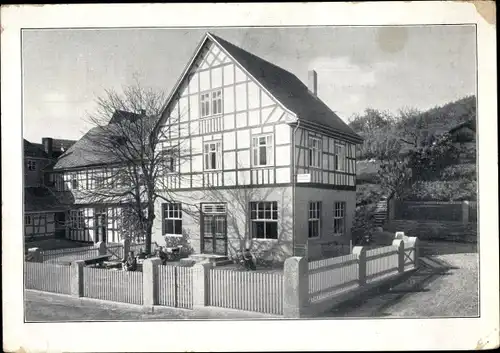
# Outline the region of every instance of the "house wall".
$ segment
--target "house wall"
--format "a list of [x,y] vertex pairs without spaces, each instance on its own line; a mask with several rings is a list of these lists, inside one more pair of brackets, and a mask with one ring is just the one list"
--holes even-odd
[[[295,192],[295,228],[296,244],[308,244],[308,256],[312,259],[322,258],[322,248],[329,246],[334,242],[347,245],[351,239],[351,229],[355,210],[356,198],[355,192],[330,189],[324,189],[309,187],[303,187],[297,186]],[[320,237],[312,239],[308,239],[308,232],[309,202],[316,202],[321,201],[321,218]],[[345,234],[342,236],[333,236],[334,202],[345,202]]]
[[[26,187],[43,185],[43,180],[42,169],[50,163],[50,160],[43,158],[29,157],[25,157],[24,160],[25,165],[24,166],[24,186]],[[34,162],[35,170],[30,170],[28,166],[29,164]]]
[[[169,189],[179,189],[200,188],[208,186],[232,186],[237,185],[290,183],[290,127],[285,121],[289,113],[234,62],[214,43],[203,48],[191,71],[187,75],[164,115],[166,120],[159,130],[161,142],[159,147],[167,150],[173,148],[180,150],[181,157],[177,167],[180,174],[167,176],[165,182]],[[269,165],[264,167],[254,165],[252,158],[252,137],[267,134],[272,136],[272,151]],[[202,94],[220,90],[222,95],[221,113],[201,118],[202,110],[200,104]],[[221,163],[217,170],[205,171],[203,150],[205,142],[220,141]]]
[[[261,258],[267,260],[282,260],[292,255],[292,187],[258,187],[256,188],[240,188],[214,189],[203,191],[180,191],[175,193],[172,198],[182,203],[182,223],[183,233],[188,239],[195,253],[200,253],[201,249],[200,228],[200,208],[202,202],[221,202],[227,204],[227,218],[228,252],[230,256],[243,247],[246,239],[250,236],[253,251]],[[249,214],[249,205],[250,201],[278,201],[278,239],[256,239],[251,236]],[[156,215],[154,224],[153,241],[165,246],[165,237],[163,233],[161,209],[164,201],[158,200],[155,209]]]
[[29,238],[52,237],[55,235],[55,219],[54,213],[30,213],[25,215],[24,221],[25,227],[25,238]]

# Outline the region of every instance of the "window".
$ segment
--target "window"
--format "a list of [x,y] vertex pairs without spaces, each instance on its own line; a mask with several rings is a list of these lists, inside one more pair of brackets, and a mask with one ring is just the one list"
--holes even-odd
[[340,171],[344,171],[345,169],[345,146],[337,143],[335,145],[335,170]]
[[180,203],[165,203],[161,206],[163,206],[163,234],[173,235],[177,235],[182,236],[182,208]]
[[315,238],[320,236],[320,230],[321,208],[321,202],[309,202],[309,216],[308,220],[309,232],[308,234],[309,238]]
[[209,142],[204,144],[204,170],[216,170],[221,168],[222,161],[221,150],[221,141],[216,141],[214,142]]
[[220,90],[200,94],[201,117],[207,117],[222,114],[222,91]]
[[73,175],[71,178],[71,185],[73,190],[77,190],[79,186],[78,180],[76,175]]
[[321,166],[321,140],[317,138],[311,137],[309,139],[309,166],[312,167],[320,168]]
[[271,202],[250,202],[250,211],[252,238],[261,239],[278,239],[278,203],[275,201]]
[[25,218],[25,225],[32,225],[33,223],[33,221],[32,216],[28,215],[26,215]]
[[344,235],[345,229],[345,202],[335,202],[334,207],[334,228],[333,232],[335,236],[340,236]]
[[165,174],[169,173],[173,173],[177,171],[177,167],[175,151],[171,149],[166,150],[162,151],[162,156],[161,156],[163,164],[163,170]]
[[103,188],[105,185],[105,177],[101,176],[96,176],[95,179],[95,187],[98,189]]
[[252,150],[253,156],[252,158],[253,162],[253,166],[267,166],[273,164],[273,156],[272,135],[265,135],[261,136],[256,136],[252,138]]
[[83,210],[71,210],[70,215],[71,227],[75,229],[83,229],[84,227],[84,215]]
[[27,169],[30,171],[35,171],[36,169],[36,161],[32,160],[28,160],[27,163]]

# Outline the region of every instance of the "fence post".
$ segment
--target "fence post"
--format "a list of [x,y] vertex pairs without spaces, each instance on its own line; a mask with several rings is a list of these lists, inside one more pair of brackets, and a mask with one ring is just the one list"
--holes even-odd
[[466,224],[469,223],[469,201],[463,201],[462,204],[462,223]]
[[409,237],[410,241],[413,243],[414,251],[414,267],[417,268],[419,267],[419,263],[420,251],[419,246],[420,246],[418,237]]
[[352,253],[357,255],[358,263],[358,267],[359,271],[358,276],[359,285],[360,287],[366,284],[366,269],[367,265],[366,254],[366,250],[364,247],[360,246],[355,246],[353,249]]
[[203,307],[209,304],[208,300],[209,286],[209,278],[210,270],[213,266],[212,263],[199,263],[194,265],[192,269],[193,281],[193,310],[197,307]]
[[28,251],[30,262],[39,262],[39,263],[43,262],[43,256],[40,249],[36,247],[32,248],[29,248]]
[[404,272],[405,262],[405,254],[404,241],[401,239],[396,239],[392,241],[392,246],[396,247],[398,252],[398,270],[399,274]]
[[97,243],[96,242],[95,246],[98,250],[98,254],[101,255],[106,255],[107,250],[106,248],[106,244],[103,242],[101,241]]
[[159,295],[158,286],[159,280],[158,275],[159,269],[158,267],[161,263],[161,259],[157,258],[151,258],[149,259],[145,259],[143,263],[143,305],[146,306],[152,307],[158,303],[158,293]]
[[127,258],[128,254],[130,251],[130,240],[129,238],[125,238],[124,240],[123,238],[121,242],[122,244],[123,258],[120,260],[125,261]]
[[77,297],[83,297],[84,293],[83,292],[83,276],[84,260],[72,261],[70,268],[71,274],[70,281],[71,295]]
[[299,318],[303,315],[309,300],[308,265],[307,259],[304,257],[288,257],[284,263],[284,273],[283,278],[284,282],[283,301],[283,315],[287,318]]

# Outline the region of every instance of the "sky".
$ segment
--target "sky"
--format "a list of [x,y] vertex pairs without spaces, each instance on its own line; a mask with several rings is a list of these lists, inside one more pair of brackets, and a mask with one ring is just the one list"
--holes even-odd
[[121,90],[137,77],[143,86],[170,93],[205,33],[209,31],[293,73],[307,85],[308,70],[315,69],[318,75],[318,96],[345,121],[369,108],[379,109],[395,113],[402,108],[413,108],[424,110],[476,93],[476,43],[474,26],[449,26],[380,27],[206,28],[96,29],[23,30],[22,42],[23,90],[23,136],[31,142],[40,142],[42,137],[78,139],[92,126],[85,120],[97,107],[95,101],[107,89]]

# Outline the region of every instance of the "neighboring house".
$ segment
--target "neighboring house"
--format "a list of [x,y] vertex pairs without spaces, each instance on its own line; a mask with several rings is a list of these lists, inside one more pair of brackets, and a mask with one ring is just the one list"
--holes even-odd
[[117,110],[111,118],[107,126],[97,126],[89,130],[86,134],[59,157],[51,169],[51,174],[54,181],[54,187],[57,193],[65,197],[65,201],[71,208],[68,215],[67,230],[66,237],[71,240],[83,242],[118,242],[122,240],[124,231],[124,220],[129,216],[127,204],[115,199],[107,201],[103,197],[99,197],[99,188],[119,188],[123,183],[118,177],[121,163],[118,156],[112,152],[102,148],[101,141],[110,137],[110,126],[122,119],[134,120],[142,118],[141,114]]
[[[59,236],[64,237],[65,229],[65,213],[67,208],[50,188],[52,184],[45,171],[63,151],[71,146],[74,141],[66,140],[58,140],[46,137],[42,139],[42,144],[37,144],[24,140],[24,213],[25,239],[29,241],[43,237],[50,237]],[[54,146],[58,147],[54,151]]]
[[167,102],[157,130],[163,137],[162,147],[167,151],[178,148],[189,151],[176,165],[171,174],[166,177],[170,189],[175,191],[177,203],[168,204],[158,200],[153,239],[161,244],[165,238],[187,236],[196,253],[226,256],[239,250],[248,243],[262,258],[274,260],[307,253],[310,258],[322,258],[337,244],[350,244],[356,197],[356,145],[363,141],[330,108],[317,97],[317,77],[315,71],[309,72],[309,88],[291,73],[260,58],[212,34],[206,34],[177,83]]

